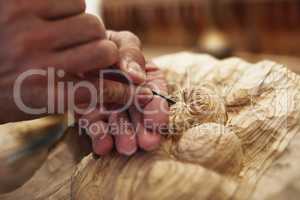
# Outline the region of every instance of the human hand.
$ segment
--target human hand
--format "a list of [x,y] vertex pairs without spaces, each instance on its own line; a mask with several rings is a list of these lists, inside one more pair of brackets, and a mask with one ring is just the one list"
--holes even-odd
[[[134,83],[140,83],[144,81],[143,69],[144,59],[141,53],[139,53],[139,39],[125,31],[121,34],[113,32],[106,32],[105,28],[101,20],[94,16],[84,13],[85,9],[85,0],[42,1],[36,0],[30,1],[12,0],[8,2],[0,2],[0,41],[1,45],[0,54],[0,88],[1,92],[0,101],[0,109],[1,113],[7,113],[7,115],[0,117],[0,123],[31,119],[43,116],[43,114],[38,114],[26,113],[17,106],[14,91],[15,82],[22,73],[28,71],[35,69],[47,69],[52,66],[55,70],[59,69],[64,70],[65,74],[63,77],[55,77],[54,84],[49,86],[49,81],[46,76],[36,74],[27,77],[26,81],[22,82],[22,102],[28,106],[34,108],[49,107],[49,87],[55,97],[54,107],[52,112],[43,112],[44,115],[57,113],[57,107],[64,107],[65,111],[69,107],[65,104],[68,98],[66,89],[57,87],[58,82],[71,82],[75,85],[84,80],[76,74],[82,74],[95,69],[101,69],[109,67],[114,64],[119,63],[120,68],[131,77]],[[128,94],[124,94],[128,89],[116,82],[106,81],[104,94],[108,94],[107,98],[110,102],[121,101],[113,97],[121,97],[126,100]],[[90,98],[87,91],[81,88],[76,93],[75,102],[79,104],[85,102],[89,102]],[[98,80],[87,80],[98,86]],[[134,67],[128,67],[131,60],[137,61],[133,63]],[[58,94],[64,96],[64,100],[58,99]],[[119,94],[114,94],[120,90],[126,91]],[[125,39],[120,40],[120,36]],[[113,96],[111,99],[109,94]]]
[[[152,100],[147,102],[141,109],[138,105],[133,105],[125,112],[106,112],[102,112],[108,108],[100,108],[87,113],[88,114],[82,116],[79,125],[79,127],[84,128],[86,132],[91,138],[94,152],[99,155],[104,155],[110,152],[113,149],[114,145],[119,153],[125,155],[132,155],[140,148],[147,151],[151,151],[155,149],[159,146],[161,138],[161,134],[167,127],[168,123],[169,107],[167,102],[159,96],[153,96]],[[165,79],[162,72],[152,64],[147,64],[146,66],[147,80],[145,85],[153,90],[162,94],[167,94],[167,87]]]

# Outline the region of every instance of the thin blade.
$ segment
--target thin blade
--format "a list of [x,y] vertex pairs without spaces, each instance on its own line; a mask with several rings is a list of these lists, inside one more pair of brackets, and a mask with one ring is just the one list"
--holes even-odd
[[173,105],[177,103],[173,100],[167,97],[156,92],[152,90],[153,94],[162,98],[166,100],[169,104],[169,105]]

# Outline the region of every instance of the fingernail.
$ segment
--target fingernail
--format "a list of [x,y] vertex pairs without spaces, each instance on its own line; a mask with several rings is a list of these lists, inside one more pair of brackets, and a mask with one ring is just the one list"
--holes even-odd
[[151,89],[147,87],[143,86],[142,87],[138,87],[137,90],[137,95],[142,95],[149,96],[153,97],[153,93]]
[[146,151],[151,151],[149,152],[157,150],[160,146],[160,142],[159,142],[157,143],[154,144],[154,143],[150,145],[144,146],[141,148]]
[[122,154],[124,154],[126,156],[130,156],[134,154],[134,152],[135,154],[137,150],[136,146],[135,148],[130,149],[132,150],[127,150],[123,149]]
[[137,62],[132,61],[128,63],[128,73],[133,75],[143,80],[147,79],[146,78],[146,75],[144,71],[143,71],[141,67]]

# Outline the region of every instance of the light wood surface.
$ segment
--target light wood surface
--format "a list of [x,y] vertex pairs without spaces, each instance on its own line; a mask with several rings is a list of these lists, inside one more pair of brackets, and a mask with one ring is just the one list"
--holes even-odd
[[[299,122],[300,118],[299,89],[300,77],[290,72],[278,64],[267,61],[254,65],[237,58],[219,61],[209,56],[189,54],[177,54],[155,60],[163,69],[167,70],[166,74],[169,84],[173,81],[181,81],[180,85],[184,86],[185,69],[189,68],[193,75],[191,80],[194,85],[211,82],[218,88],[215,92],[212,87],[208,87],[210,91],[218,93],[227,87],[232,87],[226,95],[224,101],[217,100],[214,104],[226,106],[227,117],[222,119],[219,123],[214,116],[208,123],[200,117],[191,118],[191,122],[195,127],[183,132],[179,138],[166,138],[159,150],[152,153],[146,153],[140,152],[135,156],[128,158],[115,154],[109,155],[96,160],[91,154],[85,158],[90,149],[84,148],[79,143],[86,140],[78,136],[75,130],[70,130],[62,141],[52,149],[45,163],[25,185],[12,193],[0,196],[0,200],[29,199],[87,200],[134,199],[189,199],[236,199],[243,200],[249,198],[254,200],[289,199],[297,199],[300,194],[299,186],[300,164],[297,154],[299,150]],[[192,102],[202,103],[204,107],[207,100],[191,95],[191,106],[196,104]],[[250,102],[256,102],[257,116],[251,112],[252,108]],[[146,50],[148,57],[154,56],[158,51]],[[173,115],[181,115],[189,111],[177,112],[175,106]],[[242,55],[253,60],[259,57],[247,54]],[[277,89],[287,88],[288,92]],[[288,99],[288,107],[280,107],[286,104]],[[182,98],[179,102],[186,101]],[[195,110],[189,106],[189,110]],[[255,96],[249,97],[250,93]],[[287,124],[283,123],[288,120]]]
[[[233,57],[238,57],[250,62],[254,62],[252,63],[258,62],[262,60],[271,60],[283,65],[287,67],[293,71],[299,74],[300,74],[300,57],[294,56],[284,55],[262,54],[257,54],[246,52],[234,52]],[[145,46],[143,50],[145,54],[147,59],[152,59],[159,56],[163,55],[172,54],[177,52],[186,51],[191,52],[202,53],[196,51],[192,48],[188,48],[180,46]]]

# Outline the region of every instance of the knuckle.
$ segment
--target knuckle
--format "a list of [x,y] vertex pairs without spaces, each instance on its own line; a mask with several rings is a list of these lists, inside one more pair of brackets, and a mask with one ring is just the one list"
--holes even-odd
[[131,46],[133,45],[120,49],[120,57],[128,59],[133,60],[138,63],[139,63],[142,68],[144,68],[146,63],[146,60],[141,50],[135,46]]
[[85,14],[84,19],[85,17],[85,22],[86,22],[88,27],[90,27],[90,30],[95,31],[93,32],[99,36],[97,37],[104,38],[106,37],[105,31],[106,32],[104,24],[99,18],[93,15],[89,14]]
[[100,58],[105,59],[105,63],[108,65],[112,65],[116,63],[118,61],[119,55],[117,45],[110,41],[103,41],[98,43],[99,50],[96,51],[100,54],[99,57],[102,57]]
[[76,2],[75,2],[77,5],[79,12],[84,12],[86,9],[86,4],[85,0],[76,0]]
[[137,46],[139,47],[141,46],[141,42],[138,36],[137,36],[133,33],[129,31],[121,31],[120,34],[122,38],[126,39],[126,40],[131,42]]

